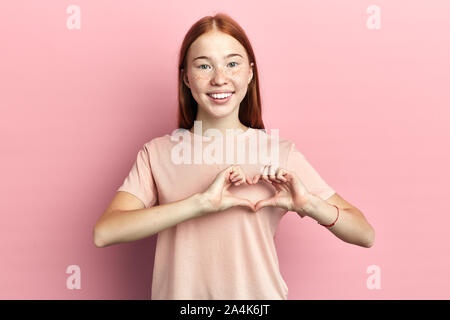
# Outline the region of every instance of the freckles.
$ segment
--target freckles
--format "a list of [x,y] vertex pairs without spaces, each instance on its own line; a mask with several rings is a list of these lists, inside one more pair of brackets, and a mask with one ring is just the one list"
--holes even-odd
[[236,76],[240,74],[241,72],[241,70],[235,70],[237,71],[233,71],[232,74],[234,76]]
[[194,78],[196,80],[202,80],[207,81],[209,80],[208,77],[200,75],[195,75]]

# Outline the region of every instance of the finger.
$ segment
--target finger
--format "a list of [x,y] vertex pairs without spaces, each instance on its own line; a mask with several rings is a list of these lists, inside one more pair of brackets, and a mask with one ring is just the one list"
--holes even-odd
[[272,181],[272,185],[275,189],[278,192],[284,190],[282,189],[286,190],[286,187],[285,182],[282,182]]
[[223,175],[227,177],[228,178],[229,178],[231,174],[235,171],[234,169],[234,165],[232,165],[226,168],[222,171]]
[[293,181],[295,178],[294,174],[295,174],[294,172],[284,169],[283,172],[283,176],[289,181]]
[[228,167],[223,171],[225,176],[227,180],[231,182],[231,179],[232,177],[237,175],[238,173],[235,165],[232,165]]
[[236,172],[236,165],[230,165],[230,166],[226,168],[220,173],[222,176],[221,182],[220,183],[221,189],[223,189],[228,190],[229,188],[232,184],[232,182],[230,178],[231,175]]
[[265,181],[269,183],[271,183],[271,182],[268,177],[268,173],[269,167],[268,165],[265,165],[263,171],[263,175],[262,173],[261,178]]
[[235,183],[235,185],[246,184],[251,184],[251,182],[247,175],[244,172],[242,168],[238,165],[236,166],[238,169],[237,174],[231,179],[232,183]]
[[273,206],[273,201],[271,197],[270,199],[266,199],[260,200],[255,204],[255,211],[257,211],[262,208],[265,207]]
[[230,168],[228,167],[218,172],[214,179],[214,180],[210,186],[210,188],[216,192],[217,192],[227,185],[227,178]]
[[242,175],[242,174],[237,172],[235,173],[231,176],[230,177],[230,181],[233,182],[240,180]]
[[279,168],[276,176],[278,180],[280,180],[284,182],[287,182],[287,180],[284,176],[285,172],[283,168]]
[[252,184],[254,184],[258,183],[258,182],[261,177],[261,175],[259,174],[257,175],[255,175],[252,180]]
[[245,183],[245,178],[243,176],[239,176],[239,179],[233,183],[235,183],[235,185],[239,185],[243,183]]
[[235,172],[230,173],[230,180],[232,180],[239,175],[239,172],[233,171]]
[[270,180],[273,181],[277,181],[275,174],[275,166],[271,164],[272,165],[269,165],[268,173],[269,177]]
[[231,177],[230,178],[231,182],[243,181],[245,179],[245,175],[242,170],[243,169],[239,170]]
[[230,177],[230,180],[236,180],[236,176],[237,178],[240,174],[240,176],[244,176],[244,174],[243,170],[240,165],[234,165],[233,168],[233,172]]
[[245,176],[247,177],[244,179],[246,179],[246,183],[250,185],[253,184],[252,181],[252,180],[249,176]]
[[286,182],[283,181],[275,180],[271,182],[273,183],[272,184],[275,186],[280,186]]
[[233,197],[232,199],[234,204],[234,206],[241,206],[246,207],[252,210],[252,211],[256,211],[254,205],[250,200],[242,198],[237,197]]

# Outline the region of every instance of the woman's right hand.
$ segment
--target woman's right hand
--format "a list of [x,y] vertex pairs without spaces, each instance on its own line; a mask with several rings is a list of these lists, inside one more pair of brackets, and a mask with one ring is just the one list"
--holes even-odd
[[201,193],[206,207],[204,211],[207,214],[222,211],[235,206],[241,206],[246,207],[255,212],[255,208],[253,203],[247,199],[237,197],[230,193],[228,189],[233,184],[237,186],[241,184],[252,184],[252,179],[247,176],[239,165],[231,165],[218,173],[215,179],[205,192]]

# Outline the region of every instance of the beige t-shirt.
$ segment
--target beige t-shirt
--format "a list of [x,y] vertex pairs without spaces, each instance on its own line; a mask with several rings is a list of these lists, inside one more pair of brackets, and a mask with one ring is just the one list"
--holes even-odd
[[[229,209],[188,220],[158,233],[154,264],[151,299],[215,299],[231,300],[252,299],[287,299],[288,288],[280,272],[274,240],[276,231],[280,221],[286,211],[280,208],[265,207],[255,213],[246,208],[237,206]],[[220,159],[219,164],[194,163],[194,151],[180,163],[180,155],[188,155],[188,152],[178,152],[182,140],[187,145],[200,146],[206,151],[214,138],[202,136],[180,128],[183,133],[184,140],[168,134],[155,138],[144,144],[137,154],[137,158],[124,182],[117,191],[125,191],[137,196],[148,207],[184,199],[195,193],[204,192],[213,181],[219,171],[231,165],[225,162],[225,155]],[[325,200],[335,193],[290,141],[278,138],[279,166],[295,172],[309,191]],[[253,143],[249,141],[262,141],[262,136],[268,140],[266,155],[272,150],[273,135],[261,130],[251,128],[235,136],[235,155],[237,154],[238,140],[245,143],[244,149],[246,154],[244,163],[238,163],[250,177],[260,173],[267,159],[262,161],[259,156],[256,163],[251,163],[248,153],[259,154],[262,148],[259,143]],[[231,186],[229,190],[235,195],[254,201],[270,197],[274,192],[273,186],[261,180],[257,185],[247,185]],[[223,154],[228,153],[224,143]],[[217,152],[211,152],[210,155],[217,155]],[[198,142],[194,145],[194,136]]]

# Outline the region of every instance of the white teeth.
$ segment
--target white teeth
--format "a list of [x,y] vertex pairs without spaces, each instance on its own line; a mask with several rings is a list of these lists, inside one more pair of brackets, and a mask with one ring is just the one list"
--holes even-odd
[[221,94],[207,94],[209,95],[216,99],[221,99],[231,96],[232,93],[223,93]]

